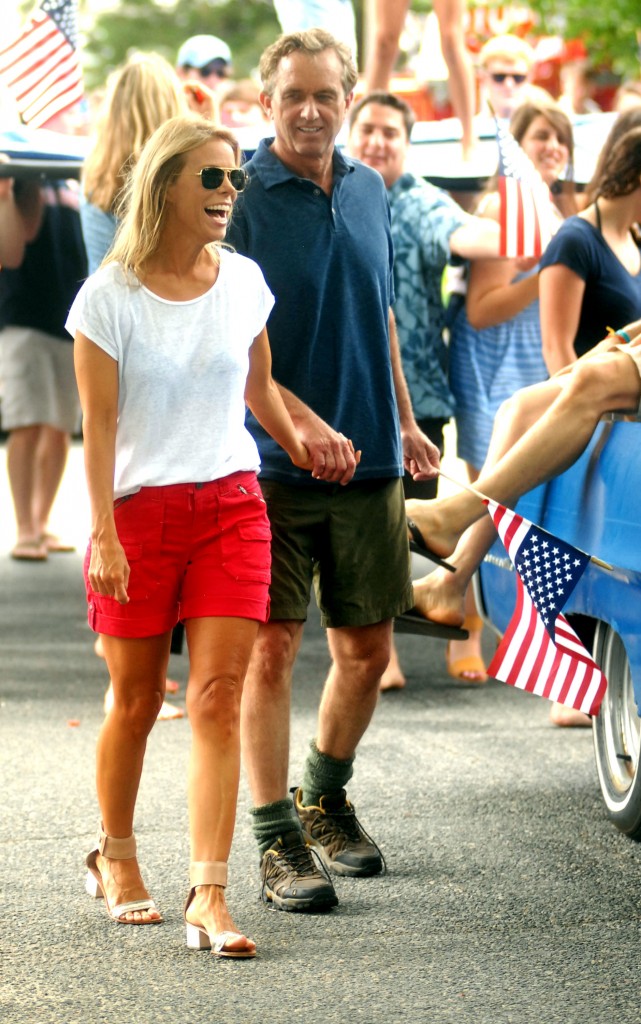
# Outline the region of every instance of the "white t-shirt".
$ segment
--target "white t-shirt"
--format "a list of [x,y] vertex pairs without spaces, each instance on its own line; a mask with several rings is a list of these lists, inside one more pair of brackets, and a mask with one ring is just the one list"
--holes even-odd
[[210,290],[198,298],[180,302],[163,299],[132,278],[129,283],[120,265],[112,262],[96,272],[82,285],[65,322],[70,335],[80,331],[118,363],[119,391],[114,497],[132,493],[144,486],[210,481],[238,471],[258,470],[260,461],[255,442],[246,428],[244,394],[249,363],[248,350],[265,323],[275,301],[256,262],[222,249],[218,278]]

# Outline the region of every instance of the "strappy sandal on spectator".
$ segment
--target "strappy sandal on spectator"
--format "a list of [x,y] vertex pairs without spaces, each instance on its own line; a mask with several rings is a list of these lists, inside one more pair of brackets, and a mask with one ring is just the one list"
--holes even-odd
[[[481,655],[472,655],[451,659],[451,649],[449,641],[446,648],[446,666],[448,675],[460,682],[471,686],[484,684],[488,679],[486,665]],[[470,632],[480,631],[483,627],[483,621],[480,616],[470,615],[465,617],[462,628]]]
[[226,930],[211,936],[204,927],[189,922],[186,917],[187,911],[196,893],[196,887],[202,885],[214,885],[225,888],[227,884],[227,864],[223,862],[193,862],[190,866],[190,890],[184,909],[187,947],[193,949],[211,949],[212,954],[218,957],[243,959],[256,957],[256,949],[227,949],[228,944],[240,939],[247,939],[240,933]]
[[85,858],[88,871],[86,882],[86,889],[89,895],[96,899],[104,899],[107,912],[115,923],[127,925],[144,925],[161,923],[162,917],[145,920],[126,920],[125,915],[138,912],[142,913],[157,910],[155,903],[149,896],[136,900],[110,906],[100,871],[97,866],[97,856],[101,856],[113,860],[123,860],[136,858],[136,842],[134,834],[124,839],[109,836],[101,829],[99,833],[98,846]]

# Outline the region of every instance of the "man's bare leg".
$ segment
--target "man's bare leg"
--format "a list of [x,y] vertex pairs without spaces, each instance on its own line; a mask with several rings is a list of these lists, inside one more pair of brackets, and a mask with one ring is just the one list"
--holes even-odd
[[373,625],[328,630],[328,642],[333,661],[325,683],[319,710],[316,744],[319,751],[338,760],[347,760],[353,757],[357,747],[371,720],[377,703],[380,680],[389,661],[392,635],[392,621],[387,620]]
[[245,681],[241,713],[241,741],[243,759],[255,807],[270,804],[288,797],[289,744],[292,671],[302,638],[303,622],[277,621],[261,625],[252,653]]

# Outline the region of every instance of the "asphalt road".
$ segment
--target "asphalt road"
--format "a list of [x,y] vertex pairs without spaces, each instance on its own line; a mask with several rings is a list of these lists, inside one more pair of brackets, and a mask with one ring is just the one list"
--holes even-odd
[[[43,565],[17,564],[7,558],[7,532],[0,538],[0,1020],[5,1024],[206,1024],[284,1024],[392,1024],[409,1021],[425,1024],[607,1024],[638,1019],[640,847],[620,835],[605,818],[597,784],[589,730],[557,730],[548,723],[548,703],[494,682],[479,688],[459,688],[444,673],[444,642],[405,635],[397,639],[409,681],[405,691],[383,696],[358,755],[349,793],[363,823],[381,845],[389,865],[386,876],[363,880],[336,879],[341,906],[325,916],[292,915],[268,910],[259,900],[258,864],[249,826],[247,787],[242,784],[228,898],[239,925],[258,942],[256,961],[223,961],[185,948],[181,909],[187,889],[188,847],[185,785],[189,722],[159,723],[151,735],[137,818],[139,849],[146,879],[166,919],[160,928],[117,927],[85,893],[83,863],[98,824],[93,781],[94,744],[102,715],[105,668],[95,656],[85,618],[80,555],[61,555]],[[296,670],[291,783],[298,782],[327,664],[324,636],[312,613]],[[171,665],[174,677],[186,681],[186,659],[175,656]],[[1,507],[4,526],[9,518],[5,490]]]

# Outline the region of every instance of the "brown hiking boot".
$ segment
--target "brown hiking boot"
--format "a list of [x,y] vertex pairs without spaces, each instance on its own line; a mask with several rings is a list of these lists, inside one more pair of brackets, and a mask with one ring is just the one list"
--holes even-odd
[[262,885],[261,898],[281,910],[296,912],[309,912],[327,910],[339,904],[332,882],[319,867],[300,831],[293,830],[278,839],[264,854],[260,865]]
[[361,827],[343,789],[337,794],[325,795],[320,798],[320,806],[305,806],[301,804],[302,789],[292,789],[294,806],[303,829],[326,866],[335,873],[346,876],[363,877],[380,873],[384,867],[384,859],[379,848]]

